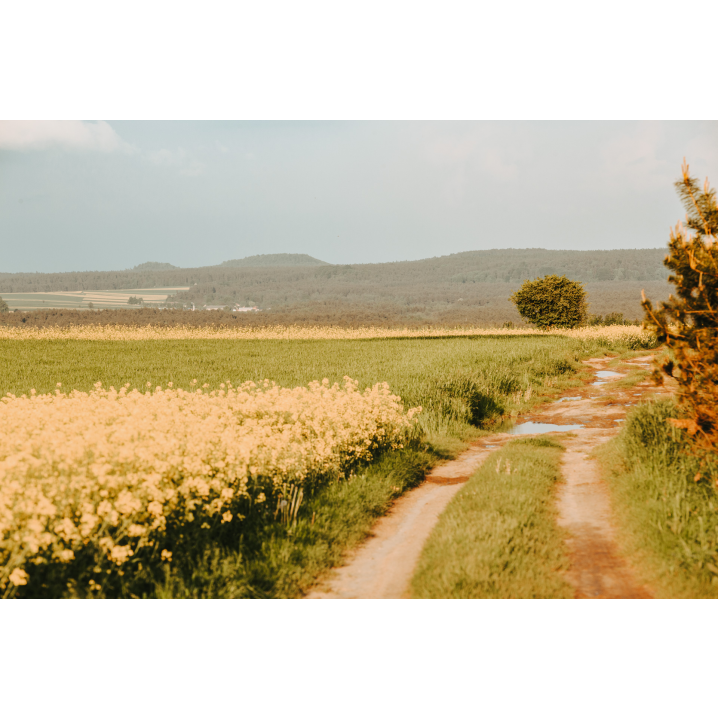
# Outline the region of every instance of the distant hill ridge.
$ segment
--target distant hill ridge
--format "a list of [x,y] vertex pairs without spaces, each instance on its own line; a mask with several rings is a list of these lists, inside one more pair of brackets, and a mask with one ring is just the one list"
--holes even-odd
[[[469,251],[408,262],[391,263],[395,265],[415,265],[416,269],[432,266],[450,281],[464,283],[468,282],[485,283],[521,281],[551,274],[566,275],[571,279],[585,282],[606,281],[637,281],[667,279],[668,271],[662,264],[667,252],[666,248],[594,250],[552,250],[537,248],[523,249],[497,249]],[[388,264],[354,265],[381,267]]]
[[149,261],[138,265],[127,271],[139,271],[144,272],[173,270],[180,269],[176,266],[168,263],[154,262]]
[[[556,250],[531,248],[475,250],[417,260],[402,260],[393,262],[334,265],[306,254],[281,253],[256,255],[225,261],[217,265],[181,269],[169,263],[146,262],[126,272],[149,272],[158,271],[203,272],[216,268],[246,269],[257,268],[326,268],[332,277],[338,272],[342,274],[351,269],[362,274],[389,271],[393,274],[397,272],[422,273],[430,268],[446,281],[491,283],[516,281],[548,274],[564,274],[578,281],[615,281],[664,279],[668,274],[662,263],[666,250],[662,248],[598,250]],[[69,274],[110,274],[109,272],[95,273],[68,273]],[[2,277],[19,275],[0,275],[0,287]]]
[[328,265],[328,263],[305,254],[279,253],[275,254],[270,254],[254,255],[240,259],[228,260],[216,266],[227,267],[280,267],[303,266],[317,266]]
[[[305,254],[278,253],[271,254],[254,255],[239,259],[227,260],[218,265],[209,265],[211,266],[234,267],[280,267],[303,266],[326,266],[328,263]],[[176,270],[181,268],[169,263],[147,261],[124,271],[133,271],[146,272]]]

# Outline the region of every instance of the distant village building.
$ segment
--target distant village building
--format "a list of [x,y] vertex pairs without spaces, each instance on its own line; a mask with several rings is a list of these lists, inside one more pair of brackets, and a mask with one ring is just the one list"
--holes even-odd
[[238,305],[231,306],[227,305],[206,305],[201,309],[208,310],[228,310],[232,312],[241,312],[260,311],[256,306],[252,307],[241,307]]

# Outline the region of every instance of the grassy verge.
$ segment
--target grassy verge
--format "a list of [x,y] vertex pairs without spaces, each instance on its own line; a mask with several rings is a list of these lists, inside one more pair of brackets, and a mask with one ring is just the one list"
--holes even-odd
[[433,462],[432,456],[422,451],[402,450],[382,457],[364,471],[345,481],[334,483],[309,499],[301,508],[296,522],[286,524],[275,522],[265,524],[255,532],[244,534],[238,551],[214,547],[174,568],[155,588],[155,596],[162,598],[294,598],[307,591],[328,568],[341,564],[343,554],[367,537],[376,518],[384,514],[397,496],[419,483]]
[[693,481],[699,470],[699,460],[690,454],[681,431],[668,424],[666,419],[677,416],[675,404],[669,399],[642,404],[630,414],[620,435],[600,450],[598,455],[611,490],[613,507],[624,547],[642,578],[655,588],[660,598],[718,598],[718,496],[707,480]]
[[562,533],[556,525],[556,511],[554,507],[554,487],[560,476],[560,445],[547,437],[515,440],[489,458],[454,498],[442,515],[425,546],[412,581],[412,595],[417,598],[570,598],[573,592],[560,573],[568,567]]

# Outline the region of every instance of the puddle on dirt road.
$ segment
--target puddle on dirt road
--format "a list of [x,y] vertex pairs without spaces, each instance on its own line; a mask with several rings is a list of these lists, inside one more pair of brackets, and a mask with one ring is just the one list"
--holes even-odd
[[585,426],[580,424],[572,425],[563,425],[544,423],[527,422],[522,424],[516,425],[510,429],[507,433],[516,435],[519,434],[536,434],[554,432],[563,432],[572,431],[583,428]]
[[558,403],[566,401],[575,401],[580,400],[583,398],[579,396],[575,397],[566,397],[560,398],[556,400],[556,403]]
[[605,381],[600,381],[600,379],[607,379],[625,376],[620,373],[607,370],[602,370],[597,372],[596,371],[596,376],[599,380],[592,383],[592,386],[600,386],[606,383]]

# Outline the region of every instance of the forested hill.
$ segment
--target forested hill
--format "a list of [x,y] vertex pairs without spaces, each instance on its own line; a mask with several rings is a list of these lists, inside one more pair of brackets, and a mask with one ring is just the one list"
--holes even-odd
[[621,311],[632,319],[641,316],[640,293],[643,288],[652,299],[663,299],[668,295],[667,272],[662,263],[666,249],[581,251],[529,249],[505,249],[466,252],[430,259],[376,264],[268,266],[232,266],[228,264],[190,269],[130,270],[111,272],[78,272],[51,274],[0,274],[0,294],[12,292],[40,292],[187,286],[191,289],[176,296],[178,301],[217,305],[257,305],[260,309],[286,312],[289,308],[307,316],[341,317],[349,311],[384,312],[418,317],[444,317],[446,321],[469,321],[473,316],[488,321],[514,320],[518,316],[507,298],[525,279],[555,273],[586,283],[591,311],[597,313]]
[[281,253],[279,254],[255,255],[240,259],[230,260],[223,262],[218,266],[227,267],[260,267],[319,266],[328,265],[328,263],[305,254],[293,254]]
[[370,264],[332,265],[304,254],[259,255],[224,262],[220,265],[194,268],[179,268],[167,263],[147,262],[129,270],[96,272],[41,273],[0,273],[0,292],[67,291],[94,289],[119,289],[139,287],[219,284],[225,286],[248,282],[254,286],[267,282],[354,282],[384,285],[386,281],[401,284],[420,281],[426,284],[515,282],[555,273],[584,282],[609,281],[640,281],[663,280],[669,275],[662,262],[667,250],[659,249],[598,250],[591,251],[571,250],[515,249],[479,250],[420,260]]
[[[653,249],[601,250],[584,251],[580,250],[506,249],[472,251],[413,262],[395,263],[399,265],[417,264],[417,270],[429,266],[456,282],[505,282],[520,281],[550,274],[565,275],[571,279],[585,282],[610,281],[654,280],[667,278],[668,272],[663,266],[663,260],[667,253],[665,248]],[[363,265],[376,267],[381,265]]]
[[129,271],[139,271],[144,272],[163,271],[177,269],[180,267],[167,263],[153,262],[146,262],[131,268],[133,269]]

